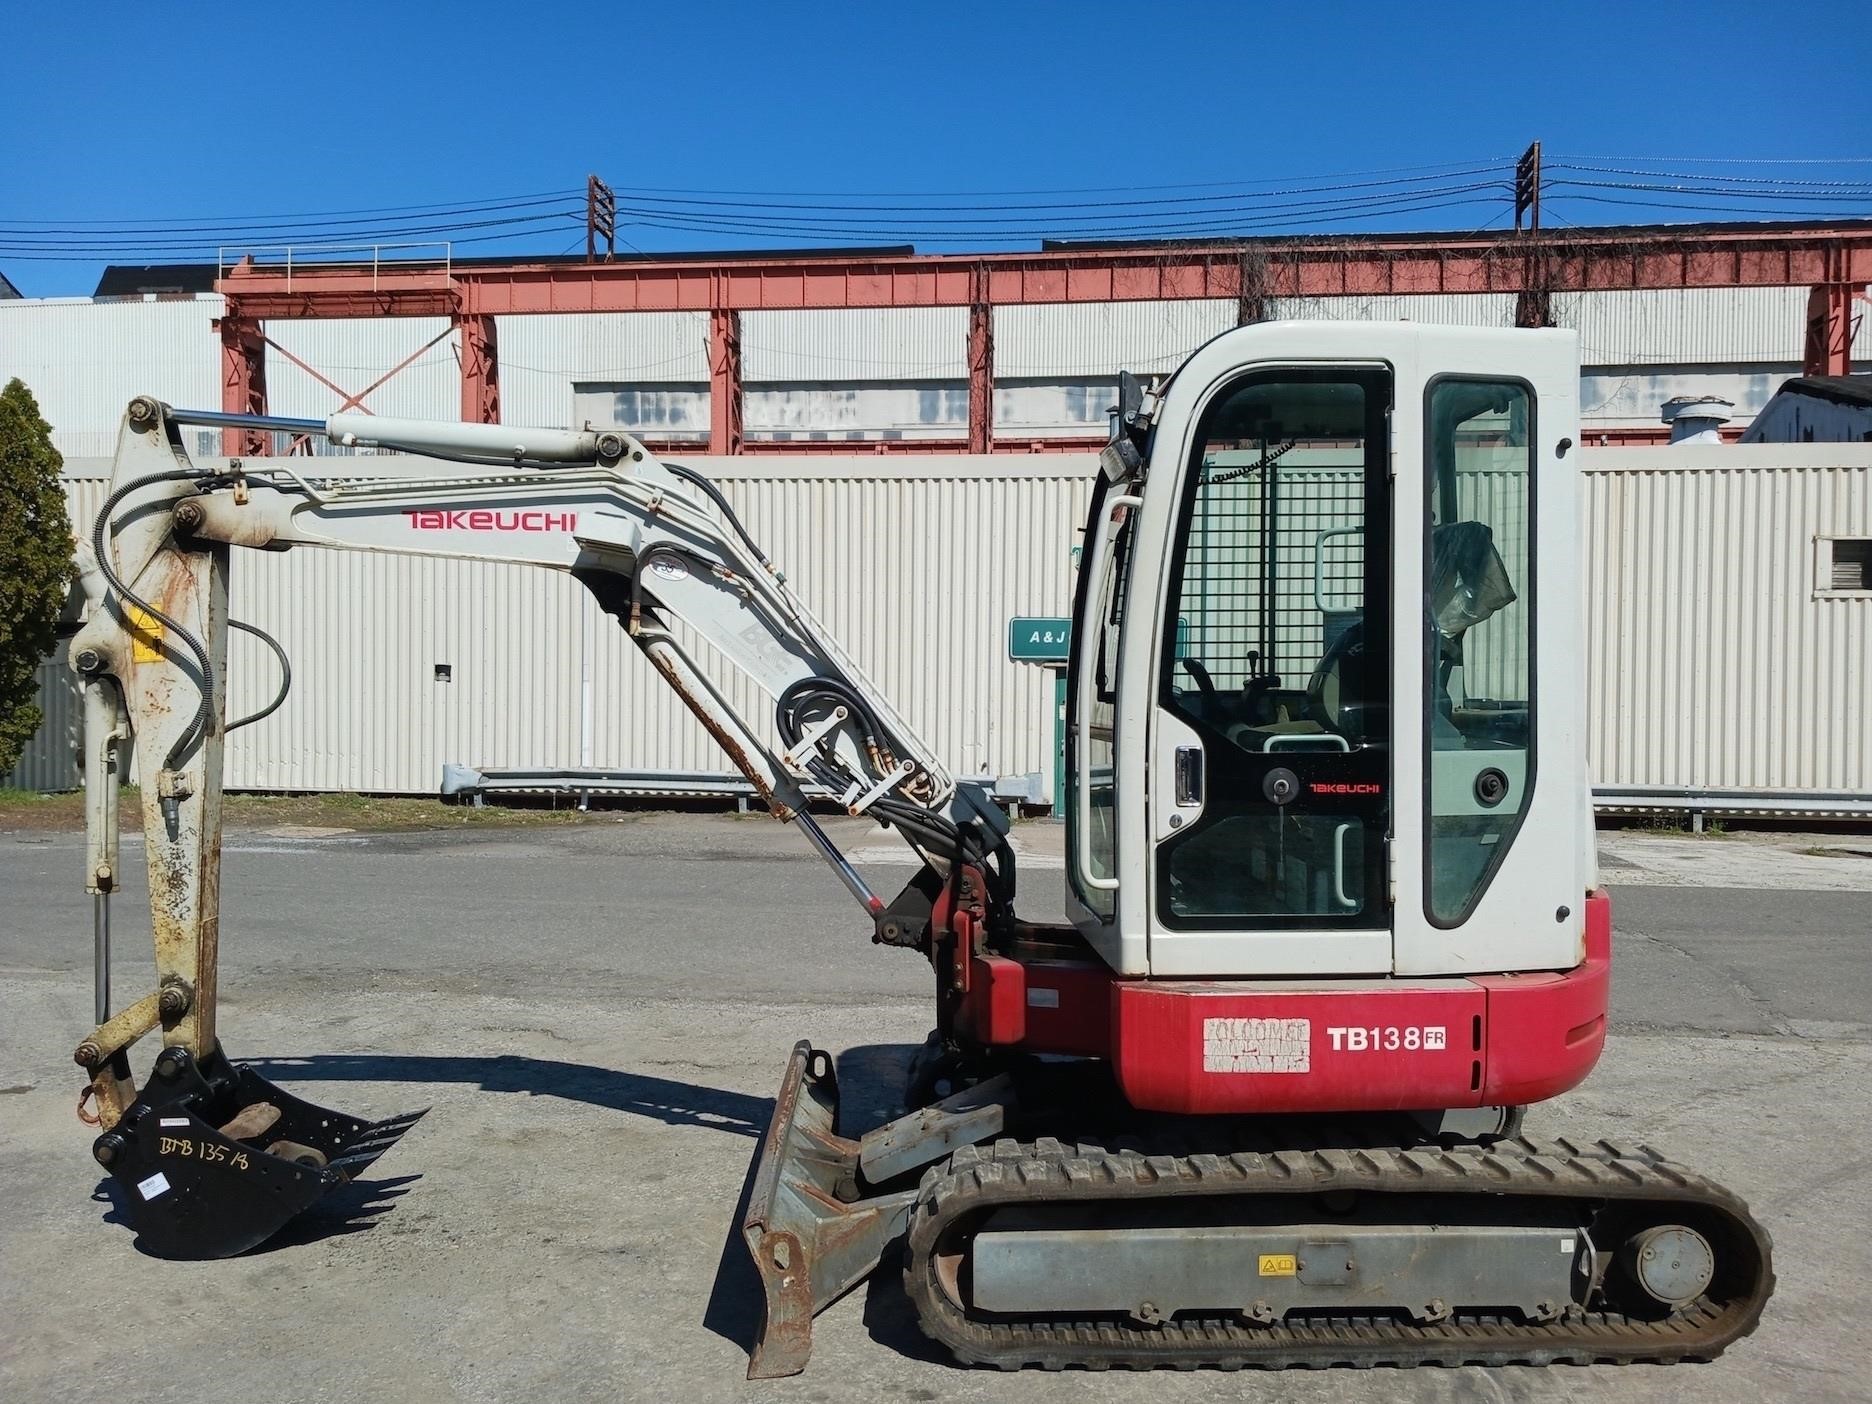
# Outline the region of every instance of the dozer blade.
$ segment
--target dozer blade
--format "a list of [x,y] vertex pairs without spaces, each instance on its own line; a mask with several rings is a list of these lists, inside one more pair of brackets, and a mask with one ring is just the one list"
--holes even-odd
[[743,1231],[765,1291],[765,1321],[751,1353],[749,1379],[773,1378],[801,1373],[810,1359],[812,1317],[876,1269],[887,1247],[903,1233],[916,1196],[913,1188],[859,1199],[861,1142],[836,1135],[838,1096],[831,1056],[801,1040],[792,1051],[761,1152]]
[[123,1188],[128,1217],[142,1247],[158,1257],[177,1259],[213,1259],[237,1255],[261,1244],[333,1190],[357,1177],[420,1119],[427,1108],[372,1124],[295,1098],[244,1065],[231,1065],[219,1050],[199,1062],[179,1047],[161,1053],[152,1078],[118,1123],[94,1142],[94,1156]]

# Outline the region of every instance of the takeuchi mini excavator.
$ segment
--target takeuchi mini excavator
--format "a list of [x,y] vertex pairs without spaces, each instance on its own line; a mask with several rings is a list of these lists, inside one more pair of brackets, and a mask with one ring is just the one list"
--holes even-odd
[[[1281,1366],[1705,1360],[1754,1328],[1773,1283],[1768,1236],[1734,1194],[1646,1149],[1523,1137],[1523,1111],[1584,1079],[1606,1039],[1612,915],[1596,873],[1585,752],[1576,341],[1569,332],[1324,322],[1259,324],[1216,336],[1160,386],[1123,378],[1084,529],[1069,660],[1066,923],[1022,919],[1006,819],[979,783],[950,773],[788,585],[712,482],[621,432],[424,423],[340,413],[324,423],[128,405],[109,492],[80,557],[90,617],[70,649],[85,690],[89,888],[97,895],[98,1027],[78,1046],[95,1146],[149,1252],[206,1259],[247,1251],[386,1151],[416,1117],[368,1123],[297,1099],[225,1054],[216,1024],[222,764],[225,718],[228,631],[271,637],[226,615],[231,549],[322,547],[512,562],[572,573],[709,730],[775,817],[800,829],[862,908],[872,942],[920,954],[934,971],[935,1030],[915,1058],[901,1117],[868,1130],[841,1125],[832,1058],[802,1041],[786,1066],[742,1227],[767,1299],[751,1376],[802,1370],[815,1313],[897,1254],[923,1329],[962,1360],[1001,1366]],[[107,988],[110,892],[117,886],[116,783],[133,741],[142,797],[158,987],[115,1012]],[[816,820],[806,789],[899,834],[922,863],[901,893],[875,893]],[[191,459],[185,425],[290,431],[383,456]],[[772,700],[772,716],[741,716],[710,669],[725,658]],[[162,1046],[139,1086],[127,1051],[151,1032]]]

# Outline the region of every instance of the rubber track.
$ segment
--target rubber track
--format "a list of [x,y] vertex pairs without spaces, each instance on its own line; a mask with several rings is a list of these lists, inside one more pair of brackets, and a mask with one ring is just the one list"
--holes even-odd
[[[963,1148],[925,1174],[909,1228],[905,1281],[925,1332],[967,1363],[1014,1368],[1292,1368],[1708,1361],[1754,1330],[1773,1285],[1769,1237],[1736,1195],[1649,1150],[1518,1139],[1487,1147],[1296,1150],[1174,1156],[1042,1140]],[[1312,1315],[1262,1327],[1237,1316],[1178,1319],[1156,1326],[1115,1319],[1039,1321],[970,1316],[952,1301],[935,1276],[933,1253],[948,1226],[965,1216],[1003,1206],[1152,1200],[1195,1195],[1313,1195],[1338,1189],[1409,1194],[1512,1196],[1590,1204],[1636,1202],[1688,1204],[1723,1215],[1759,1255],[1759,1269],[1747,1292],[1728,1302],[1700,1301],[1665,1322],[1608,1311],[1576,1312],[1554,1323],[1527,1323],[1510,1314],[1460,1314],[1435,1325],[1416,1325],[1384,1315]]]

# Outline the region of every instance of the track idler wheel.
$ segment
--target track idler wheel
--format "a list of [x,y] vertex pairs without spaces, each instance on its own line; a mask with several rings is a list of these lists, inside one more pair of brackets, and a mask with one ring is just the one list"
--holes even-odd
[[1681,1224],[1659,1224],[1633,1234],[1621,1247],[1617,1259],[1626,1276],[1657,1306],[1674,1312],[1699,1299],[1709,1288],[1716,1274],[1716,1255],[1708,1239],[1699,1231]]

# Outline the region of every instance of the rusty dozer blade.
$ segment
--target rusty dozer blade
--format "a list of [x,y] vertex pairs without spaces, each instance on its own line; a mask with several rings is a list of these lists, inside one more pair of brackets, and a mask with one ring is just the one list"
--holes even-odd
[[427,1109],[371,1124],[291,1096],[244,1065],[232,1065],[218,1049],[198,1063],[186,1050],[173,1046],[158,1056],[153,1077],[116,1125],[96,1139],[93,1155],[121,1186],[129,1220],[145,1250],[165,1259],[210,1259],[234,1256],[261,1244],[331,1191],[357,1177],[420,1119]]
[[765,1291],[765,1320],[751,1354],[748,1378],[773,1378],[801,1373],[810,1359],[812,1317],[871,1273],[891,1243],[904,1233],[915,1198],[915,1188],[859,1199],[861,1142],[836,1135],[838,1096],[831,1056],[801,1040],[792,1051],[761,1152],[743,1231]]

